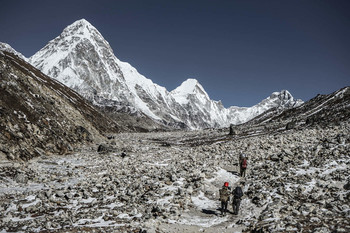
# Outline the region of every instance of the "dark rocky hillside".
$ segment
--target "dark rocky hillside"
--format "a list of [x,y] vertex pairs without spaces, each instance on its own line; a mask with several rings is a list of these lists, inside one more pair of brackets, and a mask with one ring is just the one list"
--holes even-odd
[[112,105],[106,105],[104,106],[100,105],[95,106],[105,114],[111,118],[118,122],[123,122],[123,125],[132,131],[139,132],[151,132],[168,131],[172,131],[176,129],[171,126],[167,126],[165,122],[157,122],[150,118],[150,117],[139,111],[133,112],[128,109],[118,108]]
[[286,120],[293,118],[301,124],[312,125],[317,124],[319,125],[338,124],[343,121],[349,119],[350,115],[350,87],[345,87],[333,93],[326,95],[318,95],[298,108],[294,109],[293,111],[289,110],[285,112],[279,116],[281,119]]
[[10,159],[18,159],[27,160],[33,157],[49,153],[55,153],[63,154],[71,151],[80,144],[88,142],[96,142],[102,139],[104,134],[127,131],[126,127],[120,125],[98,111],[82,97],[75,92],[58,82],[50,78],[15,55],[4,51],[0,53],[0,157],[6,157]]
[[247,129],[251,132],[246,132],[246,134],[257,133],[266,133],[287,130],[295,128],[298,129],[308,127],[326,127],[332,125],[338,125],[342,122],[350,120],[350,87],[345,87],[331,94],[321,95],[320,94],[298,107],[281,111],[277,109],[271,109],[244,124],[235,127],[235,134],[240,134]]

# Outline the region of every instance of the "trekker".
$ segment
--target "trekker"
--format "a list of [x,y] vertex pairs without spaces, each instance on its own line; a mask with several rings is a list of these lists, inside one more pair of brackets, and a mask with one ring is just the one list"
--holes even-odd
[[220,193],[221,209],[221,215],[226,215],[228,202],[230,201],[230,192],[229,183],[227,182],[225,182],[223,186],[219,191]]
[[[242,195],[243,197],[243,192],[241,187],[239,186],[237,186],[233,191],[233,200],[232,205],[234,214],[236,215],[238,214],[241,201]],[[241,182],[241,185],[243,185],[243,182]]]
[[246,155],[243,154],[240,159],[240,175],[241,177],[245,177],[246,175],[247,162],[247,158]]

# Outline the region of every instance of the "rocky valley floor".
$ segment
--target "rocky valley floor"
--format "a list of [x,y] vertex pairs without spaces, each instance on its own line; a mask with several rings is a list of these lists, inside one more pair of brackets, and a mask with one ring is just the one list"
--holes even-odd
[[[118,134],[108,141],[101,144],[83,148],[73,154],[39,157],[26,162],[14,162],[2,159],[0,163],[0,232],[210,232],[350,232],[350,193],[349,189],[350,167],[350,125],[348,122],[326,128],[308,128],[257,134],[228,136],[226,132],[214,130],[183,132]],[[229,205],[230,213],[225,216],[220,216],[219,189],[226,180],[232,188],[242,181],[244,195],[238,216],[231,214],[233,206]],[[248,154],[248,166],[247,175],[244,179],[238,176],[238,157],[241,152]]]

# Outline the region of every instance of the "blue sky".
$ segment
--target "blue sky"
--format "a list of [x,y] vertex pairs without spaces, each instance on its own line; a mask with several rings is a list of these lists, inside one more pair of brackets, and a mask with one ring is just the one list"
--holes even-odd
[[128,62],[147,78],[171,91],[188,78],[197,78],[212,99],[222,101],[225,106],[253,106],[274,92],[286,89],[296,98],[300,98],[305,101],[319,94],[328,94],[350,84],[350,1],[344,0],[271,1],[253,0],[236,1],[232,0],[185,0],[146,0],[108,1],[104,0],[94,1],[87,0],[83,1],[68,0],[52,1],[42,0],[38,1],[2,0],[0,4],[0,41],[7,43],[28,58],[61,33],[64,28],[75,21],[84,18],[97,28],[109,43],[120,60]]

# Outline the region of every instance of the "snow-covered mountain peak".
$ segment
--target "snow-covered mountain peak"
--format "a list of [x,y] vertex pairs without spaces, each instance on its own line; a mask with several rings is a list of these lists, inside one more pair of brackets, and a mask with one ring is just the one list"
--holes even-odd
[[93,27],[91,23],[86,20],[87,19],[82,18],[82,19],[76,21],[70,25],[65,28],[78,27],[91,27],[96,28],[94,27]]
[[304,103],[302,100],[298,99],[295,100],[293,96],[287,90],[283,90],[279,92],[273,92],[269,97],[265,99],[256,106],[265,106],[266,109],[271,107],[272,106],[284,109],[285,108],[290,108],[299,106]]
[[183,104],[187,104],[189,100],[189,96],[192,95],[202,98],[204,102],[205,101],[210,100],[209,96],[208,95],[202,86],[198,81],[199,80],[194,79],[190,78],[192,79],[188,79],[185,81],[178,87],[172,91],[171,92],[172,96],[180,103]]
[[293,100],[293,96],[286,90],[282,90],[279,92],[273,92],[270,96],[270,98],[277,98],[287,100]]
[[84,19],[75,22],[64,29],[61,35],[52,40],[42,49],[30,58],[30,62],[46,74],[56,79],[75,90],[86,98],[98,105],[112,105],[119,109],[127,109],[131,112],[140,111],[154,119],[161,120],[158,113],[160,109],[171,112],[173,110],[169,106],[172,100],[166,89],[155,84],[150,80],[138,73],[136,69],[126,62],[122,62],[114,55],[113,50],[97,29]]
[[75,21],[75,22],[68,26],[62,31],[67,32],[78,32],[76,31],[84,32],[84,30],[95,29],[96,31],[96,28],[90,23],[88,21],[84,19],[82,19]]
[[30,63],[46,74],[56,79],[76,91],[89,100],[98,105],[109,106],[131,113],[140,112],[166,125],[195,129],[214,127],[224,127],[229,125],[242,123],[273,107],[283,107],[285,103],[289,106],[294,106],[294,101],[289,92],[285,91],[274,93],[257,105],[250,108],[231,107],[227,109],[218,101],[211,100],[201,84],[195,79],[189,79],[185,81],[177,88],[170,92],[138,73],[136,69],[129,64],[121,61],[115,56],[111,47],[98,30],[85,19],[81,19],[66,27],[63,32],[30,58]]
[[[119,70],[114,61],[116,60],[112,49],[107,41],[103,37],[97,29],[84,19],[81,19],[66,27],[60,35],[51,41],[43,48],[31,57],[30,58],[30,63],[41,70],[46,74],[58,80],[68,86],[74,89],[81,89],[85,92],[90,92],[97,88],[92,88],[90,79],[97,79],[97,82],[102,83],[107,80],[101,80],[101,72],[97,71],[102,69],[105,73],[109,70]],[[101,84],[97,87],[101,89]],[[105,63],[112,63],[111,65]]]
[[193,94],[196,90],[198,88],[203,89],[203,88],[196,79],[187,79],[178,87],[171,92],[176,93],[180,93],[185,95],[189,94]]
[[0,51],[4,51],[15,54],[16,55],[22,59],[26,61],[28,60],[27,58],[20,53],[18,52],[14,49],[8,44],[6,43],[0,42]]
[[113,52],[109,44],[103,37],[99,31],[85,19],[80,20],[76,21],[70,25],[65,28],[59,36],[52,40],[43,48],[29,59],[35,62],[41,57],[48,57],[53,55],[51,54],[56,54],[62,56],[56,59],[61,59],[81,44],[81,43],[94,45],[95,49],[100,47],[104,47]]
[[81,19],[81,20],[76,21],[70,25],[65,28],[60,36],[61,37],[65,37],[74,36],[84,38],[91,40],[104,40],[104,42],[106,42],[100,32],[91,24],[86,20],[85,19]]

